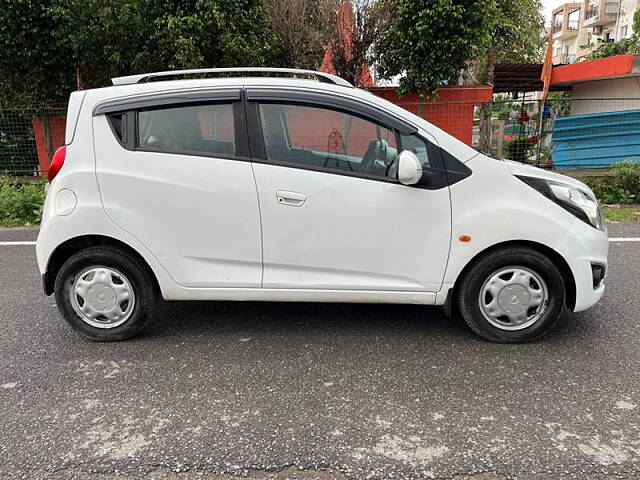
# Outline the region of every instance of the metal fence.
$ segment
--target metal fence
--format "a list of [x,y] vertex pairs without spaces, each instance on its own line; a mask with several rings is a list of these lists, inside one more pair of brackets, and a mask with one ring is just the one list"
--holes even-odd
[[[640,98],[607,98],[582,100],[565,97],[548,99],[545,104],[533,97],[514,99],[502,97],[486,103],[447,103],[425,102],[399,103],[402,107],[422,117],[480,151],[497,158],[504,158],[548,168],[564,170],[601,169],[617,163],[631,161],[640,162]],[[66,108],[62,106],[43,109],[0,108],[0,173],[29,176],[45,174],[50,160],[57,147],[64,143],[64,136]]]
[[515,101],[505,100],[495,100],[489,104],[479,105],[474,114],[474,138],[472,143],[475,148],[498,158],[506,158],[543,167],[561,170],[583,170],[604,169],[621,162],[640,162],[640,97],[634,98],[610,98],[588,99],[552,98],[543,103],[536,99]]
[[625,162],[640,162],[640,97],[626,98],[573,99],[567,96],[548,98],[544,103],[539,99],[530,95],[514,99],[498,96],[488,103],[400,103],[402,107],[410,110],[480,151],[496,158],[509,159],[542,167],[563,170],[591,170],[606,169],[612,165]]
[[45,173],[50,159],[57,148],[64,143],[66,106],[39,108],[0,108],[0,173],[24,176],[37,176]]

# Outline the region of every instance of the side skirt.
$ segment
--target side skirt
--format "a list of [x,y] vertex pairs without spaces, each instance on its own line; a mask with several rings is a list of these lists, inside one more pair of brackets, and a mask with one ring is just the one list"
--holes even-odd
[[168,300],[209,300],[232,301],[263,301],[286,302],[316,302],[339,303],[375,303],[435,305],[437,294],[430,292],[376,291],[332,290],[293,289],[233,288],[168,288],[163,290],[163,299]]

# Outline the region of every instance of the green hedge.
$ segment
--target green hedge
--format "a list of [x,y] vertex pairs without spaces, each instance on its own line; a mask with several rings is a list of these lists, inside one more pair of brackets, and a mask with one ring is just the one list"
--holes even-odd
[[614,166],[610,175],[603,177],[586,179],[586,182],[593,190],[600,202],[604,204],[631,204],[640,202],[640,164],[632,163],[621,163]]
[[40,178],[26,179],[4,176],[0,176],[0,226],[18,226],[36,224],[40,223],[45,194],[44,189],[46,181]]

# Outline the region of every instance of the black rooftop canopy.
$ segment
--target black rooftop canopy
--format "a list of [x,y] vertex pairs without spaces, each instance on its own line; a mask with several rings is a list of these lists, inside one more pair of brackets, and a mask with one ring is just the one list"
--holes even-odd
[[[543,90],[543,83],[540,78],[543,66],[542,64],[512,64],[504,63],[495,65],[494,76],[494,93],[520,93]],[[555,87],[551,86],[550,91],[560,91],[567,89],[563,87]]]

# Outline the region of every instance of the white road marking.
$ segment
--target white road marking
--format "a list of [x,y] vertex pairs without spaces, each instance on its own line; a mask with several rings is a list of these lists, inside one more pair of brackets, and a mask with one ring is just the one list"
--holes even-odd
[[632,237],[628,238],[609,238],[609,242],[640,242],[640,238],[636,237]]
[[36,245],[36,241],[0,241],[0,246],[13,246]]

